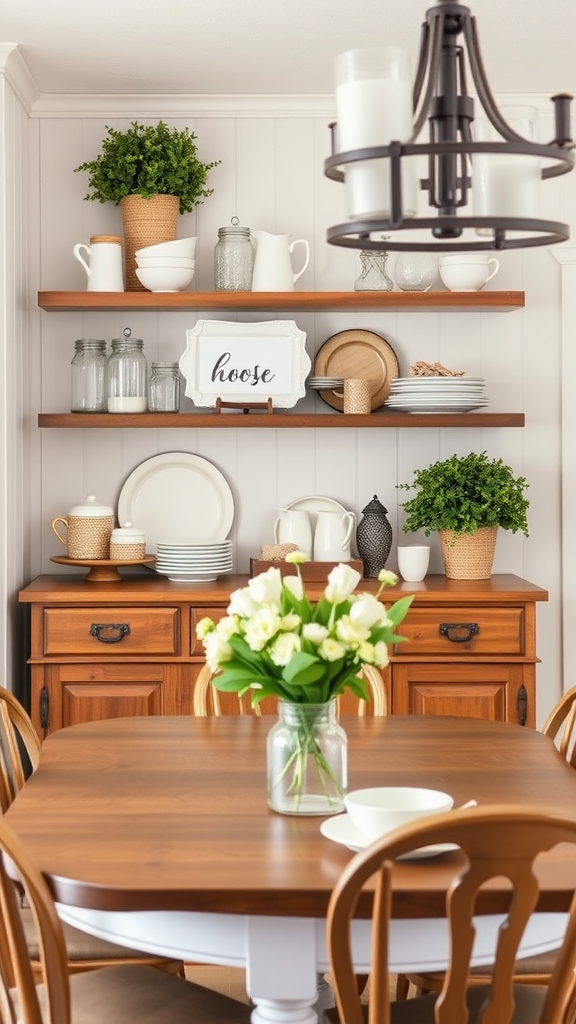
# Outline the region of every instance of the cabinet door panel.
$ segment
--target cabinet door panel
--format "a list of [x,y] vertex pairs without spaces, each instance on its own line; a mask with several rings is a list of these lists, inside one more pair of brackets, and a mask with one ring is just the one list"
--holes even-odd
[[525,687],[523,666],[510,664],[463,665],[429,664],[393,665],[393,714],[416,714],[476,717],[499,721],[507,721],[530,725],[534,724],[534,699],[532,686]]

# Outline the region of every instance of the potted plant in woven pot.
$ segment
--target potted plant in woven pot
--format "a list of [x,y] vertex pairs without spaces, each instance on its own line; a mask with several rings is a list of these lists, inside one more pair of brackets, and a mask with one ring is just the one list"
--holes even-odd
[[161,120],[156,126],[147,126],[134,122],[123,132],[107,126],[101,153],[94,159],[81,164],[75,171],[87,171],[89,175],[89,191],[84,199],[120,205],[123,224],[126,270],[126,286],[128,290],[144,290],[136,276],[134,254],[138,248],[176,239],[178,214],[188,213],[214,191],[206,187],[207,173],[221,161],[202,163],[197,156],[196,135],[187,129],[170,128]]
[[435,530],[439,534],[447,577],[458,579],[483,579],[491,577],[498,527],[514,532],[521,531],[528,537],[527,510],[530,504],[524,493],[528,485],[524,476],[515,477],[511,468],[500,459],[489,459],[486,452],[478,453],[473,452],[465,456],[454,455],[415,472],[413,483],[398,484],[398,488],[413,491],[413,496],[401,505],[406,515],[402,530],[406,533],[422,529],[427,537]]

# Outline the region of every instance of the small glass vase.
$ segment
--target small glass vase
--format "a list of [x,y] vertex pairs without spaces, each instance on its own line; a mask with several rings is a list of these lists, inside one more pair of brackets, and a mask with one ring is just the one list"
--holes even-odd
[[345,808],[343,799],[347,784],[347,738],[336,717],[336,702],[332,700],[321,704],[297,704],[280,701],[278,705],[279,719],[268,735],[267,754],[268,804],[276,812],[293,815],[329,815],[341,812]]

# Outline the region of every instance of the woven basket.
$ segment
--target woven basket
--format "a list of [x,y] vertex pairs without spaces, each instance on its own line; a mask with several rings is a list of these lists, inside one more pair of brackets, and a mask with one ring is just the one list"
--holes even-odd
[[462,534],[453,540],[453,531],[447,530],[439,531],[442,553],[444,561],[446,576],[451,579],[488,579],[491,575],[497,537],[497,528],[479,528],[475,534]]
[[124,197],[120,202],[123,226],[126,275],[126,290],[131,291],[146,290],[135,275],[136,265],[134,253],[141,248],[176,239],[179,210],[179,200],[178,196],[155,195],[148,199],[138,195],[130,195]]

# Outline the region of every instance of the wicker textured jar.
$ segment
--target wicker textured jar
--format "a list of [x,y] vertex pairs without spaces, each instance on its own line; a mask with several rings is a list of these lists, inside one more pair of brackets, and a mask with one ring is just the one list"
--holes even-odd
[[145,558],[145,537],[144,532],[127,521],[122,527],[115,528],[112,532],[110,540],[110,558],[114,560],[137,560]]
[[447,530],[439,531],[442,553],[444,561],[446,577],[452,579],[487,579],[491,576],[496,544],[498,528],[479,528],[474,535],[465,533],[454,538],[453,531]]
[[[108,559],[110,552],[110,539],[115,520],[113,509],[108,506],[98,504],[95,495],[87,495],[84,504],[73,506],[66,517],[56,517],[51,522],[52,529],[57,538],[66,548],[67,557],[76,560],[96,559]],[[62,523],[66,528],[66,537],[62,536],[57,529],[57,523]]]

